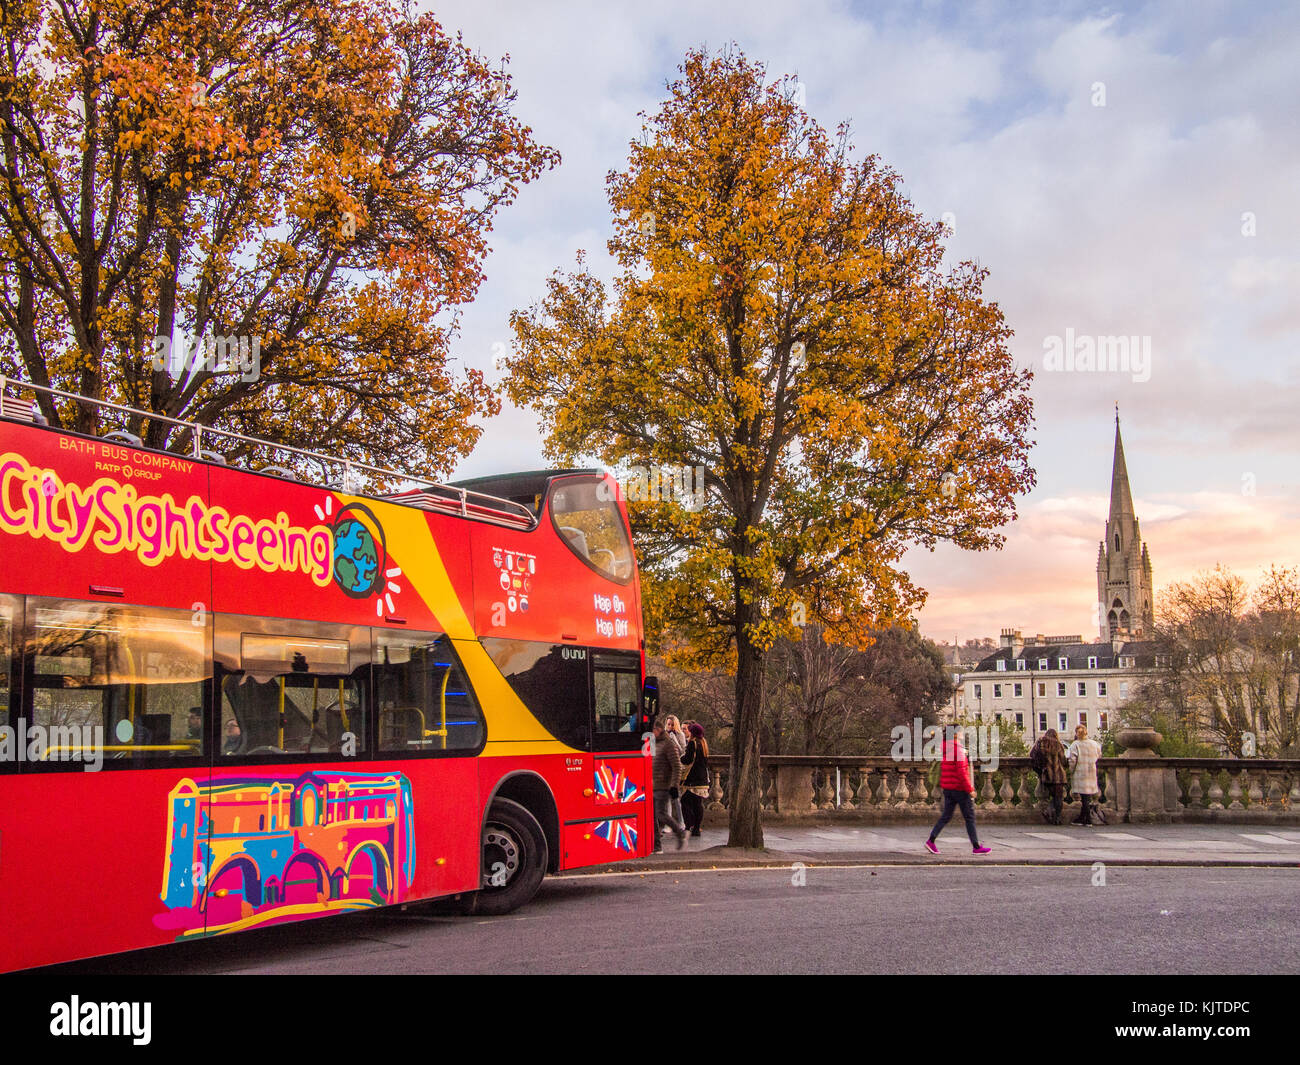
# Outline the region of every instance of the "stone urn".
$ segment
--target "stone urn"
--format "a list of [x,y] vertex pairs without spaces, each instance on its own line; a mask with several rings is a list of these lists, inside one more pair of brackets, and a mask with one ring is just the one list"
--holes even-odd
[[1154,728],[1145,726],[1129,726],[1120,730],[1116,736],[1116,742],[1125,749],[1119,757],[1128,758],[1148,758],[1155,757],[1154,749],[1164,738]]

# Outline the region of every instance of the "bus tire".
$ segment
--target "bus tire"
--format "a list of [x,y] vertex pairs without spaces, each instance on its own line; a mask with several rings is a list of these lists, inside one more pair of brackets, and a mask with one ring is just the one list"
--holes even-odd
[[482,842],[482,889],[462,898],[462,912],[477,915],[501,915],[509,913],[531,900],[544,878],[548,862],[548,849],[545,834],[537,820],[524,806],[503,797],[493,801],[484,823]]

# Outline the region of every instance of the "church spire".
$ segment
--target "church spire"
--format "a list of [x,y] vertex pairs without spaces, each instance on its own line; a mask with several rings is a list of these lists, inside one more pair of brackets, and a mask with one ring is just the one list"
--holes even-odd
[[1102,640],[1141,638],[1151,632],[1153,625],[1151,562],[1147,547],[1142,541],[1134,507],[1116,405],[1116,425],[1109,515],[1097,562],[1099,627]]
[[1109,519],[1112,524],[1119,518],[1133,518],[1135,514],[1123,447],[1119,421],[1118,406],[1116,405],[1115,437]]

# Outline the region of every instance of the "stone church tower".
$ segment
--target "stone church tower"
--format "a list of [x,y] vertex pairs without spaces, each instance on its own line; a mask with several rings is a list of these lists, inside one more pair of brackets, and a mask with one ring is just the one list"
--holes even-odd
[[1154,622],[1152,568],[1147,547],[1142,541],[1134,510],[1117,413],[1109,516],[1105,527],[1105,539],[1100,546],[1097,567],[1100,637],[1104,642],[1119,637],[1150,638]]

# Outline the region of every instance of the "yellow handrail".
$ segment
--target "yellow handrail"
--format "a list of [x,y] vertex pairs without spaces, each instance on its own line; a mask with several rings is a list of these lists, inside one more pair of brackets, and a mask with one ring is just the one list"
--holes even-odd
[[187,744],[143,745],[105,745],[98,747],[90,745],[47,747],[42,757],[42,761],[52,753],[59,752],[79,752],[99,750],[107,752],[116,751],[194,751],[194,746]]
[[277,747],[282,750],[284,749],[285,727],[285,677],[280,675],[279,680],[278,714],[279,720],[278,742]]
[[436,733],[441,739],[441,748],[446,751],[447,743],[447,730],[446,691],[450,676],[450,666],[444,670],[444,676],[440,691],[440,728]]

